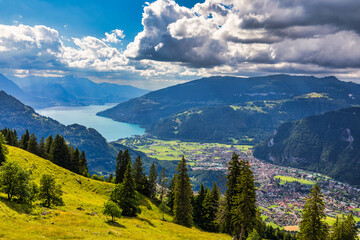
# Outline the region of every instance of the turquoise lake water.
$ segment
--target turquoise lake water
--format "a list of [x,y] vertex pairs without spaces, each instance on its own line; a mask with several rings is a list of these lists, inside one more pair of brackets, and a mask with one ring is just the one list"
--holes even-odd
[[116,140],[120,138],[130,137],[134,135],[144,135],[145,129],[140,127],[137,125],[114,121],[112,119],[96,116],[96,113],[107,109],[112,107],[117,104],[107,104],[105,105],[93,105],[82,107],[76,107],[58,106],[49,108],[41,109],[37,109],[36,112],[44,116],[50,117],[58,121],[63,124],[67,125],[76,123],[87,127],[96,129],[100,134],[102,134],[107,141],[112,141]]

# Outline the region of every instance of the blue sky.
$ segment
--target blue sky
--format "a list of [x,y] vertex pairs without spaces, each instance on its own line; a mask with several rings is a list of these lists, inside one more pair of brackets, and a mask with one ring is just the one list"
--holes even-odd
[[358,81],[360,74],[360,51],[358,47],[360,40],[360,4],[358,0],[337,1],[329,0],[308,1],[264,0],[166,0],[146,1],[138,0],[124,1],[106,0],[100,1],[90,0],[86,1],[56,0],[51,1],[31,0],[0,0],[0,73],[21,76],[32,75],[55,76],[71,74],[89,78],[97,82],[106,81],[154,89],[201,77],[217,75],[254,76],[279,73],[295,74],[334,75],[344,80]]

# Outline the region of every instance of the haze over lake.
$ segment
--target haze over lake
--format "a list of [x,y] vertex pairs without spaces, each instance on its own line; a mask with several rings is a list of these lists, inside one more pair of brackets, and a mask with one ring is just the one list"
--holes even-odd
[[50,117],[58,121],[63,124],[67,125],[76,123],[87,127],[96,129],[97,131],[105,137],[107,141],[112,141],[116,140],[120,138],[130,137],[134,135],[140,135],[144,134],[145,130],[137,125],[133,124],[125,123],[121,122],[117,122],[109,118],[100,117],[96,115],[96,113],[107,109],[112,107],[117,104],[107,104],[105,105],[94,105],[77,107],[59,106],[48,108],[42,109],[38,109],[35,111],[44,116]]

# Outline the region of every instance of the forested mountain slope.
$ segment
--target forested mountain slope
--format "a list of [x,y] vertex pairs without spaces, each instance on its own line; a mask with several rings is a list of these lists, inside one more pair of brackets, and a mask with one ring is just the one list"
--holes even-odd
[[305,169],[326,174],[339,180],[348,182],[355,185],[360,185],[360,107],[355,107],[329,112],[321,115],[311,116],[298,121],[285,123],[278,127],[272,136],[255,147],[254,152],[255,157],[277,164]]

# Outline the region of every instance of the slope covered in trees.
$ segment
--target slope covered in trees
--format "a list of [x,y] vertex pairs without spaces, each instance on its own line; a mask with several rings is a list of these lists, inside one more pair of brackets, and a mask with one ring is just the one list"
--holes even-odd
[[23,150],[14,147],[8,146],[9,153],[6,157],[16,162],[25,169],[31,171],[31,177],[39,186],[41,177],[45,174],[49,174],[54,176],[56,182],[62,186],[64,206],[53,206],[50,208],[45,208],[38,206],[36,202],[31,206],[13,201],[9,202],[4,194],[0,192],[0,232],[2,237],[6,239],[31,239],[50,238],[95,239],[196,239],[231,239],[229,235],[209,233],[196,229],[191,229],[171,223],[173,217],[165,213],[166,222],[161,220],[163,214],[154,203],[147,198],[141,195],[139,197],[141,213],[138,217],[130,218],[126,217],[119,219],[116,223],[110,222],[108,217],[102,214],[104,204],[110,196],[110,192],[114,188],[114,184],[89,179],[71,172],[53,164],[49,161],[36,156]]
[[[156,136],[164,138],[176,138],[184,140],[211,141],[228,141],[240,134],[244,134],[257,137],[268,133],[269,128],[274,129],[280,122],[300,119],[306,116],[322,113],[347,107],[360,103],[360,85],[353,83],[340,81],[334,77],[319,78],[308,76],[275,75],[273,76],[248,78],[228,77],[215,77],[205,78],[151,92],[141,97],[130,100],[97,114],[119,121],[139,124],[146,127],[148,132]],[[246,132],[242,129],[252,128]],[[299,111],[294,111],[295,106]],[[199,125],[203,126],[199,131]]]
[[254,150],[254,156],[258,158],[282,165],[295,167],[326,174],[336,179],[348,182],[355,185],[360,185],[360,108],[355,107],[329,112],[321,115],[311,116],[295,122],[287,122],[278,127],[274,134],[266,140],[256,146]]

